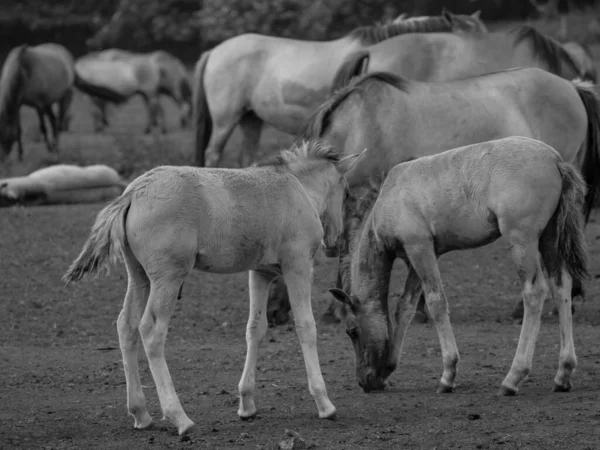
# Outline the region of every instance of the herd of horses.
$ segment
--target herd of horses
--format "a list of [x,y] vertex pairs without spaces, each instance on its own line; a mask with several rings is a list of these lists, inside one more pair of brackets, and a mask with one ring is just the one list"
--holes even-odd
[[[514,395],[531,369],[545,298],[551,293],[559,316],[560,348],[554,391],[568,391],[577,361],[572,334],[572,300],[588,276],[584,231],[600,182],[600,107],[592,61],[584,46],[560,43],[527,25],[508,32],[489,32],[477,14],[459,17],[446,11],[439,17],[399,18],[392,23],[361,28],[330,42],[310,42],[247,34],[230,39],[202,54],[195,68],[191,90],[182,88],[179,69],[172,69],[171,84],[162,84],[150,69],[170,60],[164,55],[135,55],[120,51],[84,56],[64,71],[63,93],[52,97],[28,96],[31,88],[12,100],[4,78],[25,87],[36,64],[68,60],[69,55],[53,45],[18,48],[8,56],[0,81],[0,141],[4,148],[21,136],[1,105],[31,104],[60,131],[68,120],[64,111],[54,120],[51,103],[68,106],[71,86],[75,86],[99,102],[123,102],[136,92],[146,99],[153,127],[159,117],[156,94],[167,91],[187,105],[192,91],[197,163],[198,167],[159,166],[133,180],[121,195],[100,211],[82,251],[62,279],[69,284],[121,258],[128,272],[128,288],[117,325],[126,378],[128,410],[140,430],[152,425],[140,379],[137,355],[140,340],[145,350],[164,416],[184,435],[194,424],[181,407],[163,352],[170,318],[188,274],[194,269],[216,273],[249,272],[250,311],[246,331],[247,355],[239,387],[239,415],[243,420],[257,415],[254,396],[258,347],[267,330],[267,306],[275,280],[284,279],[306,367],[309,387],[321,418],[335,418],[336,410],[328,396],[317,353],[317,332],[311,305],[313,262],[318,249],[339,260],[337,287],[331,289],[337,317],[343,320],[355,351],[356,379],[365,392],[384,389],[398,363],[407,327],[426,304],[438,332],[444,365],[438,392],[453,392],[459,356],[436,258],[447,252],[483,246],[503,236],[508,242],[522,287],[522,328],[512,365],[500,388],[500,395]],[[254,157],[264,123],[299,136],[298,142],[269,160],[245,167]],[[218,168],[227,139],[238,124],[246,141],[240,146],[240,168]],[[399,258],[409,267],[404,292],[394,309],[387,303],[393,262]],[[122,79],[103,69],[106,61],[121,69]],[[181,121],[187,120],[189,108],[183,107]],[[127,83],[143,72],[135,87]],[[116,78],[121,90],[108,84]]]

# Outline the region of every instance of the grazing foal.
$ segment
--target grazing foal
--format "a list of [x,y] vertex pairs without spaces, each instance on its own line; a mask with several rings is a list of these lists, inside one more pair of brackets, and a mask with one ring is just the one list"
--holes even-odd
[[320,418],[333,418],[336,410],[328,398],[318,359],[315,323],[311,307],[311,287],[314,255],[322,244],[331,245],[337,240],[342,226],[342,206],[345,184],[343,174],[357,160],[352,155],[341,160],[332,148],[313,142],[306,142],[282,153],[271,163],[245,169],[214,169],[167,166],[155,168],[133,181],[122,195],[102,210],[81,253],[63,278],[67,283],[81,279],[88,272],[95,272],[110,259],[124,258],[129,278],[127,294],[117,322],[127,384],[128,408],[137,428],[147,428],[151,423],[141,386],[137,357],[139,334],[142,340],[157,389],[163,414],[183,434],[194,425],[180,404],[165,361],[164,348],[170,317],[186,277],[194,267],[207,272],[220,273],[249,272],[250,310],[246,334],[247,352],[244,370],[239,384],[240,402],[238,414],[243,419],[253,417],[257,411],[254,402],[255,374],[258,347],[267,330],[266,310],[269,286],[278,274],[282,274],[286,283],[307,370],[309,389],[316,403]]
[[[380,195],[362,225],[351,261],[351,295],[339,289],[330,290],[335,297],[349,306],[345,325],[356,350],[356,369],[358,381],[365,391],[383,388],[399,359],[405,334],[415,312],[415,306],[422,289],[439,335],[443,360],[443,373],[438,392],[452,392],[459,356],[449,317],[448,308],[436,259],[446,252],[483,246],[503,236],[507,239],[523,287],[524,317],[517,350],[511,368],[500,389],[501,395],[514,395],[531,368],[534,349],[540,326],[542,307],[549,290],[545,270],[559,311],[560,343],[559,369],[554,381],[556,391],[568,391],[571,387],[571,372],[577,366],[572,333],[571,294],[572,280],[582,280],[587,276],[583,208],[586,187],[582,177],[572,165],[563,161],[558,153],[542,142],[523,137],[512,137],[454,149],[394,166],[381,187]],[[388,314],[388,291],[391,270],[395,257],[403,258],[409,269],[403,295],[394,314]]]

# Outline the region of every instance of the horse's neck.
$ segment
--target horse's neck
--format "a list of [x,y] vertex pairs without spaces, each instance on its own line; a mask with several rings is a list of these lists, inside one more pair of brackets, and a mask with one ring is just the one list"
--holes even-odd
[[387,248],[385,243],[378,238],[375,230],[371,222],[371,214],[363,222],[363,229],[358,246],[352,258],[352,292],[364,302],[372,301],[377,303],[383,312],[387,314],[388,310],[388,298],[390,278],[394,259],[394,253]]
[[18,112],[21,104],[22,90],[23,92],[25,78],[19,66],[9,73],[7,77],[0,80],[0,117],[3,121],[10,117],[18,118]]

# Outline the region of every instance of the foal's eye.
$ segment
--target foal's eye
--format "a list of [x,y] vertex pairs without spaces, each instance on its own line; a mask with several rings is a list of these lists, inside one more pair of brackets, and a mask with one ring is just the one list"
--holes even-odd
[[358,332],[357,328],[352,328],[346,331],[348,336],[352,339],[354,339],[358,338]]

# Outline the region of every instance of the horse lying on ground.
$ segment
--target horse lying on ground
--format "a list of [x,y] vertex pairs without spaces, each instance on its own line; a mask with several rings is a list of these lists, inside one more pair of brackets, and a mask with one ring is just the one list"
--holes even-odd
[[403,33],[417,33],[438,31],[478,33],[488,33],[477,12],[471,16],[455,15],[445,11],[442,16],[408,19],[395,23],[361,27],[338,39],[324,42],[298,40],[253,34],[242,34],[225,41],[209,51],[203,53],[196,65],[193,82],[196,136],[196,165],[201,166],[218,167],[223,156],[225,145],[234,128],[239,125],[245,142],[238,147],[245,152],[240,155],[240,165],[245,166],[256,153],[263,124],[266,123],[281,131],[292,134],[297,133],[320,103],[325,101],[331,88],[335,72],[346,56],[360,49]]
[[[355,200],[362,195],[361,186],[369,189],[369,179],[387,172],[398,163],[462,146],[512,136],[523,136],[541,140],[557,150],[565,161],[573,163],[580,169],[589,188],[585,203],[586,220],[594,203],[594,197],[600,184],[600,110],[596,93],[588,84],[568,81],[539,68],[522,68],[454,81],[427,83],[407,80],[388,73],[374,73],[363,77],[341,90],[319,109],[307,127],[306,138],[320,139],[348,154],[367,148],[366,155],[347,176],[352,193],[345,203],[345,227],[340,249],[340,270],[338,286],[348,291],[347,275],[352,238],[364,215],[364,208]],[[326,319],[338,316],[337,303],[332,301]],[[579,283],[575,279],[573,297],[584,294]]]
[[[346,328],[356,352],[356,377],[365,392],[385,387],[386,381],[397,365],[407,329],[415,313],[415,307],[422,290],[439,335],[443,361],[443,371],[438,392],[449,392],[453,390],[459,356],[449,317],[449,309],[436,259],[446,252],[483,246],[502,236],[507,239],[522,285],[524,317],[517,350],[510,371],[500,387],[500,395],[515,395],[520,383],[530,372],[544,301],[549,291],[553,293],[559,313],[560,335],[559,369],[554,381],[554,390],[561,392],[571,390],[571,375],[577,364],[572,333],[571,294],[572,279],[582,281],[588,276],[584,228],[583,206],[586,188],[584,181],[575,167],[563,161],[556,151],[542,142],[522,137],[509,138],[463,147],[395,166],[384,181],[378,197],[356,235],[357,245],[352,255],[350,292],[332,288],[333,295],[347,306]],[[395,312],[388,311],[388,291],[393,261],[400,257],[409,268],[404,290]]]
[[69,165],[54,165],[33,172],[27,176],[0,179],[0,205],[6,205],[21,204],[26,205],[72,203],[89,203],[105,201],[120,196],[127,184],[114,169],[104,165],[95,165],[84,167]]
[[117,324],[125,371],[129,412],[135,418],[135,428],[147,428],[151,423],[141,385],[137,359],[137,350],[140,334],[157,389],[163,415],[183,434],[194,425],[181,407],[165,362],[164,347],[171,314],[186,277],[193,268],[215,273],[230,273],[249,271],[250,310],[246,334],[247,352],[244,370],[239,384],[240,402],[238,414],[243,419],[252,418],[257,412],[254,402],[255,376],[258,347],[267,330],[266,308],[269,286],[277,275],[282,274],[286,283],[308,375],[309,390],[315,401],[321,418],[333,418],[336,410],[328,398],[318,359],[315,323],[311,307],[311,287],[314,255],[323,242],[330,246],[338,240],[342,225],[342,205],[345,186],[343,175],[356,160],[353,156],[339,160],[336,150],[314,142],[307,142],[283,152],[270,163],[244,169],[205,169],[169,166],[155,168],[133,181],[123,194],[100,212],[82,252],[63,278],[67,282],[79,280],[88,272],[95,272],[110,258],[124,258],[129,278],[128,288]]
[[146,104],[149,120],[145,132],[150,133],[153,127],[158,127],[166,134],[166,117],[159,101],[160,94],[166,95],[176,102],[180,109],[180,124],[183,128],[189,123],[191,114],[191,89],[186,68],[180,60],[165,51],[158,51],[140,54],[118,49],[110,49],[98,52],[93,52],[77,60],[75,64],[77,75],[76,86],[91,97],[100,112],[100,117],[95,117],[95,127],[98,132],[108,125],[106,113],[106,103],[123,104],[136,95],[140,95]]
[[[47,43],[32,47],[25,45],[18,46],[10,51],[4,63],[0,77],[0,163],[10,153],[15,142],[17,143],[19,160],[23,159],[23,149],[20,119],[20,107],[25,104],[35,109],[38,115],[40,128],[48,151],[52,153],[58,153],[59,132],[66,128],[67,114],[73,98],[72,87],[75,79],[73,57],[67,49],[58,44]],[[49,118],[53,139],[49,137],[45,117]],[[59,104],[58,119],[54,113],[52,106],[55,102]]]

